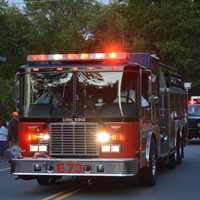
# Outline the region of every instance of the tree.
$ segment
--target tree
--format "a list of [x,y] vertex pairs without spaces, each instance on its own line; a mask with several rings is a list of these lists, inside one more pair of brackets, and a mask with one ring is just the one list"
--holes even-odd
[[16,71],[20,64],[24,63],[24,56],[26,53],[26,48],[28,44],[26,35],[28,27],[28,22],[26,18],[22,12],[18,9],[14,7],[10,6],[4,1],[1,0],[0,3],[0,55],[7,58],[7,62],[0,65],[0,114],[7,118],[8,118],[10,111],[13,111],[15,108],[13,98],[14,100],[13,89],[13,85],[14,75]]
[[87,49],[88,44],[89,45],[91,36],[90,32],[90,28],[93,24],[97,17],[100,5],[97,1],[93,0],[61,0],[59,1],[41,1],[37,2],[31,1],[26,1],[26,14],[29,19],[32,26],[32,32],[29,32],[29,37],[33,41],[29,50],[30,53],[38,52],[36,53],[44,52],[48,53],[65,52],[76,52]]
[[44,0],[40,1],[26,0],[24,8],[20,9],[9,5],[7,0],[0,0],[0,56],[7,57],[8,62],[0,66],[0,112],[7,112],[3,109],[9,110],[13,109],[12,92],[12,86],[14,75],[18,67],[25,62],[26,54],[84,52],[98,52],[115,50],[132,52],[145,51],[155,53],[166,63],[178,68],[187,80],[192,80],[194,85],[200,85],[200,53],[199,49],[200,43],[200,1],[194,0],[172,0],[110,0],[108,5],[104,5],[95,0]]

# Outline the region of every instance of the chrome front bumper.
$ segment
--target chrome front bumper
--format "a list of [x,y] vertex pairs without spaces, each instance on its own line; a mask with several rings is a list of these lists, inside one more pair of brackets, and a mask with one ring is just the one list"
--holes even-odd
[[126,158],[128,159],[50,159],[42,158],[38,159],[24,158],[22,159],[15,159],[11,160],[11,172],[13,175],[24,176],[38,176],[42,175],[57,176],[101,176],[120,177],[133,176],[137,174],[138,170],[138,159],[132,159]]

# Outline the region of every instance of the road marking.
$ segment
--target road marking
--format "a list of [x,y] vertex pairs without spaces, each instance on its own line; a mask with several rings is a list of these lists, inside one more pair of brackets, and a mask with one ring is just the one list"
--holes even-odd
[[71,187],[69,191],[65,191],[59,192],[47,197],[42,199],[43,200],[51,200],[55,199],[57,200],[61,200],[65,198],[67,198],[80,191],[86,188],[82,186],[84,185],[81,185],[77,186],[72,188]]
[[4,168],[0,169],[0,172],[2,172],[10,170],[9,166],[8,168]]
[[83,187],[84,188],[79,188],[70,192],[67,192],[61,196],[55,199],[58,200],[63,200],[64,198],[68,198],[76,193],[77,193],[85,188]]
[[44,200],[49,200],[54,199],[59,196],[66,193],[65,191],[61,191],[63,192],[59,192],[55,194],[48,197],[41,199]]

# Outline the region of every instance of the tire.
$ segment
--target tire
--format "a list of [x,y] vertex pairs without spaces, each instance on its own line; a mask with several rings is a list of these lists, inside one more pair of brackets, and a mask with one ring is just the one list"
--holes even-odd
[[56,177],[46,176],[39,176],[38,178],[37,176],[37,181],[39,185],[51,185],[56,183],[57,181],[58,180],[62,178],[62,177],[57,176],[59,177],[54,176]]
[[172,169],[176,167],[177,164],[181,164],[184,157],[184,147],[183,140],[180,136],[180,134],[177,135],[176,145],[175,152],[171,153],[169,156],[168,167]]
[[176,160],[177,164],[181,164],[182,162],[183,157],[182,156],[182,140],[180,136],[180,135],[179,133],[177,137],[176,152]]
[[184,151],[185,143],[186,145],[185,138],[185,134],[183,130],[183,132],[181,142],[181,154],[182,162],[184,159],[184,155],[185,157]]
[[139,181],[140,185],[149,187],[155,185],[157,176],[158,174],[157,156],[157,150],[155,140],[153,137],[151,140],[150,148],[149,161],[149,166],[146,167],[139,172]]
[[176,154],[175,153],[171,153],[169,156],[168,161],[168,165],[167,163],[168,168],[172,169],[176,168],[176,163],[177,165],[176,158]]

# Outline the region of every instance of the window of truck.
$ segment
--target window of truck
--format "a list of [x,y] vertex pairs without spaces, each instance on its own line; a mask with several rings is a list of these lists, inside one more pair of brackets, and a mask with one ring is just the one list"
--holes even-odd
[[138,80],[139,76],[138,72],[128,71],[82,71],[70,72],[62,71],[64,72],[51,71],[49,72],[45,72],[29,73],[25,74],[25,82],[24,91],[25,95],[24,99],[25,103],[24,108],[24,117],[36,117],[40,118],[43,117],[47,118],[54,117],[77,117],[100,118],[121,118],[137,117],[138,93]]

